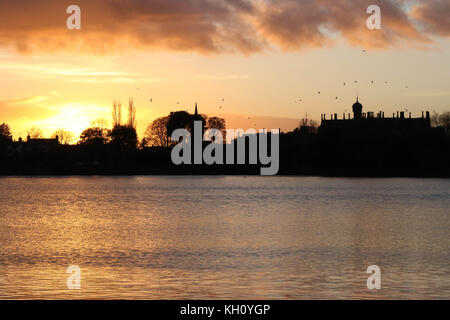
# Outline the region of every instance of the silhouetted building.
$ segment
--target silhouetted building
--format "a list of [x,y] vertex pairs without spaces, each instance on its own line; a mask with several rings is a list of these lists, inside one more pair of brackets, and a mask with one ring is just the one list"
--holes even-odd
[[362,111],[363,107],[361,103],[359,103],[359,98],[357,98],[357,100],[355,104],[353,104],[352,109],[354,114],[354,118],[356,119],[360,119],[362,116]]
[[201,121],[202,123],[202,137],[205,130],[205,126],[206,124],[204,119],[198,112],[198,107],[196,102],[195,105],[195,110],[194,114],[192,118],[192,123],[191,128],[193,128],[195,120],[196,121]]
[[349,114],[344,114],[340,120],[337,114],[333,114],[328,120],[326,114],[322,114],[321,123],[319,129],[319,135],[324,136],[332,136],[349,140],[376,139],[383,138],[416,136],[424,134],[431,129],[430,114],[428,111],[426,113],[422,112],[422,116],[418,118],[412,118],[410,112],[407,118],[404,111],[394,113],[392,118],[387,118],[382,111],[378,112],[376,116],[373,112],[364,113],[362,104],[357,100],[352,107],[353,111],[353,117]]
[[58,136],[52,139],[44,139],[40,138],[34,139],[29,136],[28,135],[26,141],[23,141],[22,138],[19,138],[18,141],[14,141],[8,145],[8,155],[20,155],[28,153],[42,153],[42,152],[46,153],[50,151],[54,150],[61,146],[59,142]]
[[49,139],[39,138],[33,139],[29,137],[31,136],[27,136],[27,140],[26,143],[31,145],[38,146],[55,146],[59,145],[59,137],[57,136],[54,138]]

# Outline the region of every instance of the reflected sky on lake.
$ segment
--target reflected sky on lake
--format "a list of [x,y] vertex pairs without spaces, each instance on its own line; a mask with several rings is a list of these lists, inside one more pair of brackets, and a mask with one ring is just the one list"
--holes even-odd
[[[96,177],[26,178],[0,178],[0,298],[53,299],[287,299],[407,298],[418,299],[450,298],[450,209],[450,179],[359,179],[296,177]],[[382,290],[367,290],[367,267],[374,264],[380,266],[382,274]],[[81,269],[81,290],[68,290],[66,268],[77,264]]]

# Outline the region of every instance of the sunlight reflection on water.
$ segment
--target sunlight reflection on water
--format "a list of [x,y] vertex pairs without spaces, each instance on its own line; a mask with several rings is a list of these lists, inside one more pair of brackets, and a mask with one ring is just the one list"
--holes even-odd
[[[449,242],[450,238],[450,179],[357,179],[294,177],[104,177],[21,178],[0,178],[0,298],[72,299],[203,299],[414,298],[450,298]],[[371,291],[366,288],[367,267],[373,264],[380,265],[382,273],[382,290]],[[66,267],[77,264],[82,269],[81,290],[67,290],[66,285]]]

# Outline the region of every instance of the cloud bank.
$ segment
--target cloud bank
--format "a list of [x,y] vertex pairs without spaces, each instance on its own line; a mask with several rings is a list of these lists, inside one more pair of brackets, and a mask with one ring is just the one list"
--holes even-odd
[[[434,37],[450,37],[450,2],[446,0],[234,0],[74,0],[0,0],[0,47],[13,47],[21,53],[66,51],[102,54],[113,53],[130,49],[179,51],[212,54],[235,52],[247,54],[278,48],[286,51],[314,47],[323,47],[342,39],[351,45],[369,48],[387,49],[402,46],[432,46]],[[373,4],[379,5],[382,13],[382,30],[371,31],[366,28],[367,7]],[[73,3],[81,7],[82,30],[67,30],[66,25],[67,15],[66,8]]]

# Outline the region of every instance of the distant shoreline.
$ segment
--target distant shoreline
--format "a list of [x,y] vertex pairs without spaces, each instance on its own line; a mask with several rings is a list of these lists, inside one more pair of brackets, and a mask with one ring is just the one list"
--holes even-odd
[[164,171],[159,172],[132,172],[134,173],[117,172],[113,173],[109,172],[95,172],[83,173],[79,172],[69,173],[65,172],[57,173],[44,172],[34,173],[25,172],[21,173],[4,173],[0,174],[0,178],[9,177],[97,177],[121,177],[153,176],[158,177],[162,176],[173,177],[199,177],[203,176],[212,177],[248,177],[309,177],[334,178],[387,178],[414,178],[433,179],[437,178],[446,179],[450,179],[450,172],[422,174],[392,174],[360,173],[346,174],[340,173],[294,173],[296,174],[282,173],[271,176],[262,176],[258,173],[253,172],[241,173],[223,173],[199,172],[186,174],[180,173],[171,173]]
[[194,159],[189,163],[177,165],[172,161],[172,147],[146,147],[139,149],[109,144],[103,145],[61,145],[55,141],[51,144],[46,141],[35,143],[10,143],[0,148],[0,176],[159,176],[163,175],[172,176],[252,176],[261,174],[261,168],[272,166],[277,167],[276,176],[368,177],[380,177],[391,178],[400,177],[423,178],[450,178],[450,136],[441,129],[429,129],[422,133],[398,135],[391,134],[381,137],[375,134],[363,134],[363,130],[341,130],[318,134],[306,131],[298,131],[280,135],[280,140],[276,164],[261,161],[254,157],[250,161],[250,154],[259,155],[260,147],[250,149],[250,138],[245,144],[244,158],[237,160],[237,143],[234,144],[234,151],[230,162],[224,152],[215,164],[194,164]]

